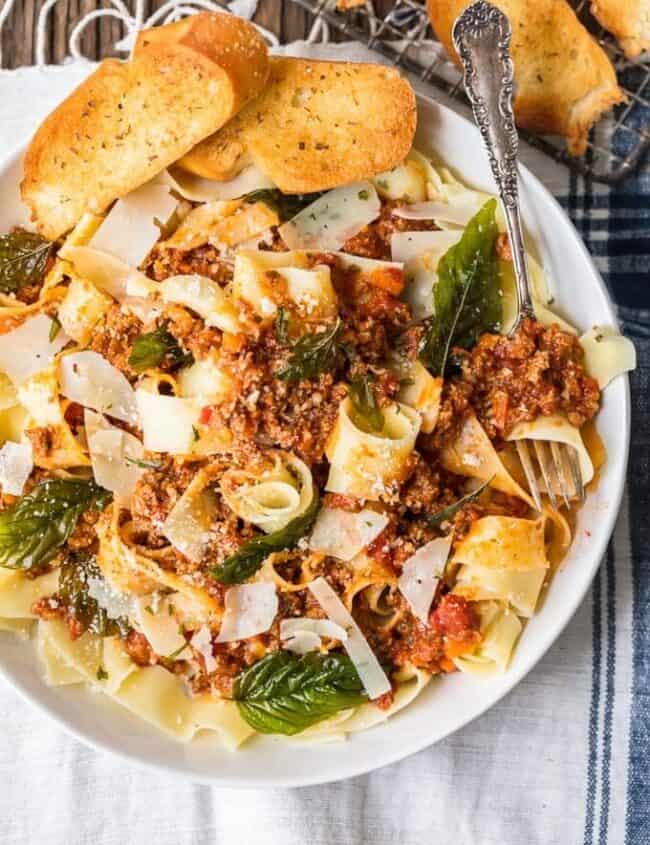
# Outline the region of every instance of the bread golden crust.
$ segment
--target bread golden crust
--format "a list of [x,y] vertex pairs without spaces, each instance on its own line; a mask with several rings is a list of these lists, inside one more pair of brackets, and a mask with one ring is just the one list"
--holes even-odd
[[[514,106],[517,123],[528,130],[542,134],[557,134],[566,136],[569,152],[580,156],[585,150],[589,130],[600,117],[614,105],[626,99],[617,83],[615,71],[605,52],[589,34],[565,0],[492,0],[509,17],[513,31],[511,51],[515,67],[516,93]],[[454,60],[458,61],[452,42],[451,31],[456,18],[469,4],[469,0],[428,0],[429,15],[436,34]]]
[[265,43],[252,25],[231,15],[205,13],[140,35],[135,56],[129,61],[106,60],[40,125],[26,153],[21,191],[39,231],[54,240],[74,226],[84,212],[102,213],[111,202],[143,184],[229,120],[264,87],[268,76],[268,61]]
[[200,144],[180,161],[184,169],[207,178],[229,179],[249,163],[255,163],[281,190],[290,193],[324,190],[372,176],[392,167],[404,158],[411,146],[416,124],[416,104],[412,88],[395,70],[378,65],[340,62],[324,62],[287,58],[272,58],[270,83],[261,95],[223,128]]
[[642,52],[650,49],[650,0],[591,0],[591,12],[601,25],[616,37],[625,53],[630,58],[635,58]]

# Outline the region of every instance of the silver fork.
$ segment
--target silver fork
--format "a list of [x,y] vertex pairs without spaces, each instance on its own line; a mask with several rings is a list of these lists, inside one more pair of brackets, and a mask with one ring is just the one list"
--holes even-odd
[[[490,164],[504,209],[515,273],[519,311],[509,335],[514,333],[525,318],[535,319],[524,244],[518,193],[518,135],[514,120],[512,104],[513,90],[513,64],[510,56],[511,28],[508,18],[498,9],[484,0],[480,0],[467,8],[456,21],[453,30],[453,41],[464,67],[464,85],[472,107],[474,117],[486,147]],[[577,497],[583,502],[585,494],[577,453],[572,447],[552,441],[518,440],[516,446],[532,497],[538,510],[542,509],[541,493],[531,452],[532,447],[552,507],[557,509],[558,501],[554,491],[559,490],[568,508],[571,498]]]

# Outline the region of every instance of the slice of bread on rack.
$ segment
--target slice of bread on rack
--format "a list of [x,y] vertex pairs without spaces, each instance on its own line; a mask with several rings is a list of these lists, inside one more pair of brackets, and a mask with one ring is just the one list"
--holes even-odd
[[74,226],[85,212],[101,213],[113,202],[153,177],[227,122],[266,86],[269,71],[266,45],[256,29],[247,22],[229,14],[203,13],[140,35],[135,53],[130,61],[107,60],[43,121],[25,155],[22,195],[41,234],[54,240]]
[[[491,0],[494,4],[509,17],[513,32],[511,46],[516,87],[514,106],[517,124],[533,132],[566,136],[570,154],[581,155],[585,151],[589,131],[596,121],[613,106],[625,100],[625,95],[617,83],[616,73],[607,55],[582,24],[566,0]],[[473,0],[428,0],[428,12],[435,32],[451,57],[458,62],[451,35],[454,21]]]
[[198,145],[180,161],[180,166],[195,175],[221,180],[232,178],[248,164],[255,164],[285,193],[298,193],[324,190],[369,177],[393,167],[403,159],[411,147],[417,119],[415,96],[410,85],[396,70],[379,65],[272,57],[269,83],[261,94],[224,127]]
[[650,49],[650,2],[646,0],[592,0],[590,10],[599,23],[616,37],[628,58],[635,58],[641,53]]

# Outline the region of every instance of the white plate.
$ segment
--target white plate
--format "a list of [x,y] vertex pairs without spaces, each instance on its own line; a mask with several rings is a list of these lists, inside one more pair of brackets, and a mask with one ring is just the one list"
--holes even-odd
[[[301,786],[348,778],[396,761],[441,740],[487,710],[519,682],[549,648],[574,613],[589,586],[610,538],[622,496],[629,443],[630,405],[627,377],[620,377],[607,388],[597,425],[609,455],[597,488],[580,513],[573,546],[553,582],[542,608],[527,626],[506,675],[486,682],[460,674],[434,680],[415,703],[386,723],[341,742],[317,745],[264,737],[255,738],[234,754],[221,749],[215,739],[203,738],[184,745],[162,735],[103,696],[80,688],[50,688],[45,685],[32,644],[5,633],[0,634],[0,671],[22,695],[82,741],[133,761],[201,781],[230,786]],[[522,173],[523,210],[528,236],[547,270],[557,309],[583,331],[595,324],[614,324],[615,318],[606,289],[580,238],[556,201],[530,172]],[[479,134],[472,124],[445,107],[419,98],[419,148],[434,153],[470,185],[489,191],[494,190]],[[0,166],[0,232],[27,218],[17,195],[21,166],[16,156]]]

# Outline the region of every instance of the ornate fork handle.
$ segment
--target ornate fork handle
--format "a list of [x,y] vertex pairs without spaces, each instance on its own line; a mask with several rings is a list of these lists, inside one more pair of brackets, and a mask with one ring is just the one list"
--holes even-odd
[[465,10],[455,23],[453,30],[453,40],[464,67],[464,82],[474,115],[487,150],[491,167],[504,208],[516,275],[519,309],[513,332],[524,317],[534,317],[524,245],[518,194],[518,172],[517,167],[518,137],[512,108],[513,86],[513,65],[510,55],[511,27],[508,19],[501,11],[484,0],[480,0]]

